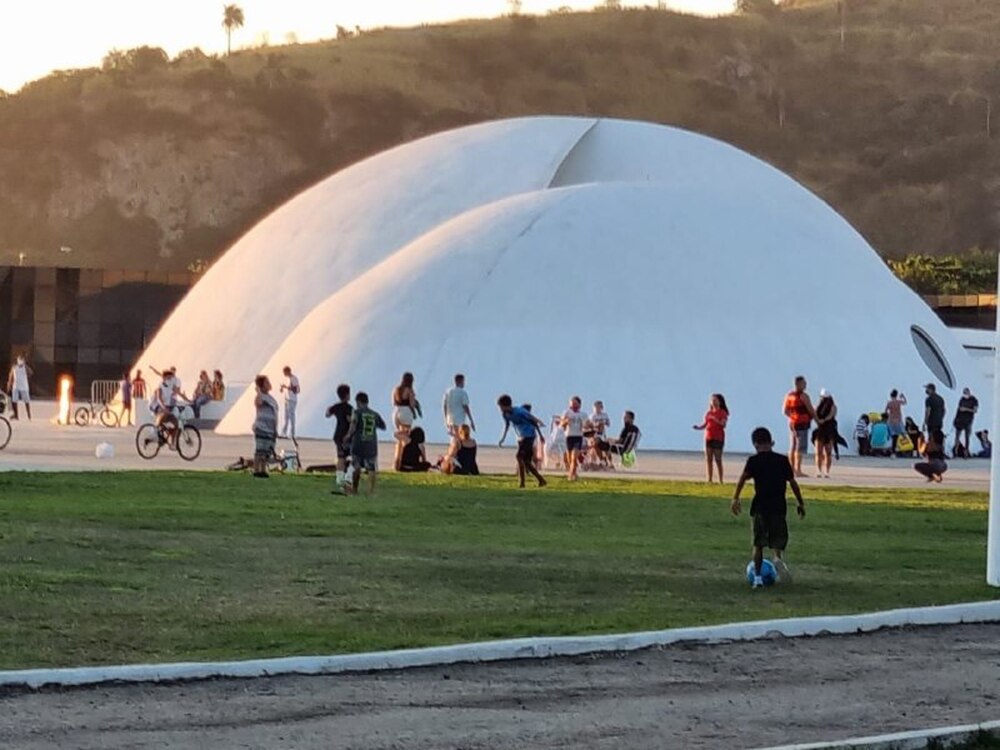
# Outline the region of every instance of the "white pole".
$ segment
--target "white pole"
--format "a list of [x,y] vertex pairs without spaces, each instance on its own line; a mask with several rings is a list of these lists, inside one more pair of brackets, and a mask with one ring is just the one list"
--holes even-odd
[[[987,584],[1000,588],[1000,458],[994,456],[991,460],[991,474],[987,549]],[[998,309],[996,333],[994,339],[994,359],[993,412],[990,439],[995,441],[1000,434],[1000,307]],[[998,300],[1000,300],[1000,276],[998,276]],[[998,269],[1000,269],[1000,258],[998,258]]]

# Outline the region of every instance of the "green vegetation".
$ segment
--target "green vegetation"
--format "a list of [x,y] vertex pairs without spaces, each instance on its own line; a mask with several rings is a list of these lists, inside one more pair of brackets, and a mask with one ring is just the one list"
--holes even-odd
[[329,30],[337,39],[315,44],[257,48],[218,58],[189,49],[173,60],[151,48],[111,53],[103,69],[58,72],[0,100],[0,263],[14,263],[20,250],[28,262],[171,269],[214,258],[249,226],[292,195],[338,168],[401,142],[454,126],[501,117],[546,113],[624,117],[674,124],[727,140],[792,173],[845,214],[884,256],[960,254],[975,246],[995,251],[1000,233],[995,207],[1000,197],[1000,155],[992,119],[1000,87],[995,41],[1000,37],[1000,8],[977,0],[796,0],[779,4],[758,0],[744,3],[748,12],[709,20],[655,9],[602,10],[535,17],[514,12],[506,18],[400,30]]
[[229,474],[50,474],[0,473],[0,668],[345,652],[541,634],[599,633],[987,599],[997,594],[984,584],[986,499],[982,493],[914,489],[906,492],[825,487],[807,494],[808,518],[792,522],[790,560],[798,578],[794,585],[753,592],[741,575],[749,555],[749,521],[728,515],[728,493],[701,484],[606,480],[555,484],[543,491],[517,491],[508,477],[462,482],[434,477],[386,477],[377,499],[349,499],[328,495],[329,477],[275,477],[266,482]]
[[956,744],[945,744],[939,741],[931,741],[928,745],[928,750],[936,750],[940,748],[948,747],[951,750],[1000,750],[1000,740],[995,733],[990,732],[980,731],[977,736],[967,741]]
[[897,260],[887,261],[895,274],[917,292],[923,294],[995,294],[997,289],[997,254],[976,249],[963,256],[948,255],[937,257],[925,255],[913,255]]

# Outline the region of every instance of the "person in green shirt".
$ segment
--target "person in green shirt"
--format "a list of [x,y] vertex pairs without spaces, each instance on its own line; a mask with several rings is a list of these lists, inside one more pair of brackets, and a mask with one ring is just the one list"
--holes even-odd
[[377,470],[378,448],[377,431],[387,429],[385,421],[378,413],[369,408],[369,398],[365,392],[358,392],[356,396],[356,408],[351,417],[350,426],[344,440],[345,446],[350,446],[351,461],[353,468],[352,488],[353,494],[357,494],[359,487],[361,470],[367,471],[368,479],[368,496],[374,495]]

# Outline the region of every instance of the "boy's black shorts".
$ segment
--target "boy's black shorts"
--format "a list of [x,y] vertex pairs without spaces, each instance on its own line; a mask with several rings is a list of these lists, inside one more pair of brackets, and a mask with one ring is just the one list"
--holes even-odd
[[534,449],[535,441],[535,437],[519,439],[516,455],[518,459],[529,462],[534,460],[535,453]]
[[775,550],[784,550],[788,542],[788,529],[785,515],[775,515],[755,514],[752,519],[753,546]]

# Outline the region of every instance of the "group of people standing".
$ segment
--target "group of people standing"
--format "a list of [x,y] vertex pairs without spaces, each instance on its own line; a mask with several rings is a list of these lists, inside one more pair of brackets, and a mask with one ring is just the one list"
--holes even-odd
[[[893,389],[883,413],[862,414],[854,430],[860,455],[893,456],[921,455],[926,459],[916,464],[914,469],[929,481],[940,482],[948,468],[946,442],[944,427],[947,408],[935,385],[929,382],[925,387],[923,423],[919,426],[912,417],[904,416],[903,409],[908,403],[905,395]],[[952,424],[954,429],[953,458],[968,458],[974,456],[991,457],[991,445],[986,431],[976,433],[984,448],[974,455],[970,443],[973,425],[979,406],[978,399],[965,387],[959,400]]]
[[[934,384],[927,384],[922,427],[904,415],[903,409],[907,404],[906,396],[893,388],[883,411],[874,422],[871,415],[863,414],[855,429],[859,455],[907,455],[914,453],[925,457],[913,467],[930,481],[940,482],[946,470],[944,422],[946,407]],[[798,376],[783,403],[783,412],[789,423],[789,459],[793,474],[797,478],[809,476],[803,471],[803,461],[810,443],[814,445],[817,477],[829,478],[834,458],[839,458],[839,447],[849,445],[839,431],[837,405],[831,392],[821,389],[818,403],[814,404],[808,393],[806,377]],[[713,393],[702,421],[693,428],[705,432],[706,481],[713,483],[717,474],[719,483],[724,483],[723,451],[730,412],[723,394]],[[952,455],[966,457],[973,455],[969,443],[975,416],[978,410],[978,401],[966,387],[959,401],[953,425],[956,432]],[[976,433],[984,449],[975,455],[991,455],[988,433]]]
[[[405,372],[391,393],[394,446],[393,469],[402,472],[440,471],[446,474],[479,475],[477,458],[478,444],[473,436],[476,426],[463,374],[457,373],[441,400],[442,417],[450,439],[447,451],[431,464],[426,455],[424,430],[417,424],[424,416],[412,373]],[[386,420],[370,407],[368,393],[358,392],[351,405],[351,386],[342,383],[336,390],[338,400],[327,408],[326,417],[335,419],[333,435],[337,455],[334,494],[349,494],[358,492],[362,471],[368,475],[368,494],[374,493],[378,465],[378,431],[389,429]],[[559,419],[560,428],[565,431],[568,477],[576,479],[587,430],[600,431],[598,447],[610,454],[636,444],[639,432],[631,412],[626,412],[622,435],[616,439],[605,434],[611,418],[596,408],[597,418],[587,417],[579,397],[573,397],[568,408]],[[501,445],[512,427],[518,439],[517,463],[520,486],[524,486],[526,476],[531,474],[542,487],[547,483],[540,472],[536,446],[545,442],[541,432],[544,423],[532,414],[530,404],[515,406],[511,398],[506,395],[497,400],[505,425]],[[274,452],[277,429],[278,405],[270,393],[271,385],[266,376],[256,378],[254,476],[267,477],[266,461]],[[297,378],[290,387],[298,388]]]

